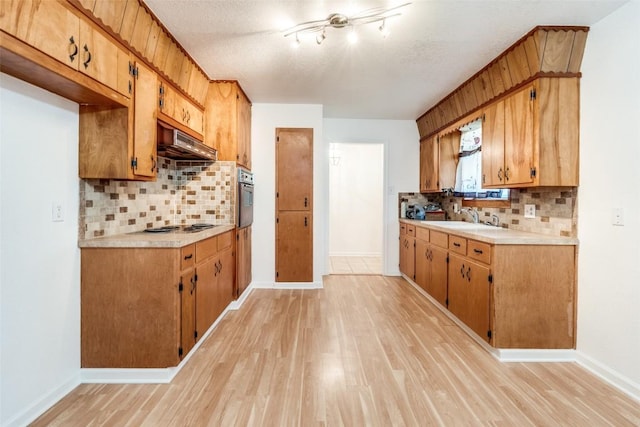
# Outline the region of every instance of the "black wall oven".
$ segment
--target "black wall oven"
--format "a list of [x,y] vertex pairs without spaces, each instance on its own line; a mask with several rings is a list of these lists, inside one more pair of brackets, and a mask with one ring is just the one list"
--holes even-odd
[[237,228],[243,228],[252,224],[253,220],[253,204],[254,182],[253,174],[249,171],[242,168],[238,168],[238,205]]

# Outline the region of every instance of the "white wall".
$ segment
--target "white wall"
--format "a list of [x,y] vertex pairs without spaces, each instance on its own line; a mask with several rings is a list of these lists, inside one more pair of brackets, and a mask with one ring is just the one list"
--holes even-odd
[[[384,145],[379,143],[330,143],[329,185],[329,207],[330,211],[329,220],[329,256],[383,256],[383,246],[384,156]],[[335,154],[336,161],[330,158]]]
[[[0,73],[0,272],[0,425],[22,425],[48,407],[79,383],[80,369],[80,274],[77,241],[79,187],[78,172],[78,105],[6,75]],[[52,222],[52,201],[61,201],[64,207],[65,222]]]
[[351,119],[332,119],[326,118],[324,122],[324,135],[326,144],[347,141],[351,143],[383,143],[385,156],[384,173],[386,185],[384,196],[383,221],[384,234],[383,239],[384,245],[383,274],[388,275],[400,275],[398,264],[399,260],[398,199],[398,192],[419,192],[419,135],[415,120],[373,120]]
[[323,142],[322,115],[322,105],[278,104],[255,104],[252,108],[252,170],[255,175],[254,210],[254,221],[252,229],[253,249],[252,265],[254,286],[273,286],[275,279],[275,129],[284,127],[299,128],[313,128],[314,161],[313,166],[314,192],[313,233],[314,245],[313,264],[313,282],[320,285],[322,275],[325,274],[326,258],[325,218],[324,211],[327,205],[324,182],[327,181],[328,155]]
[[[640,127],[640,2],[636,0],[630,2],[591,27],[588,37],[582,68],[581,97],[581,167],[578,207],[579,258],[577,348],[584,363],[601,372],[621,376],[622,386],[640,398]],[[612,226],[612,210],[616,206],[624,209],[624,226]]]

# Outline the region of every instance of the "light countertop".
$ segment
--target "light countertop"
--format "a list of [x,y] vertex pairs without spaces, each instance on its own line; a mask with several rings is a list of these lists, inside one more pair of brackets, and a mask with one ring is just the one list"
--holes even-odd
[[459,221],[427,221],[400,219],[401,222],[431,229],[491,244],[510,245],[578,245],[578,238],[554,236],[514,230],[482,224],[477,224]]
[[226,232],[234,229],[235,225],[220,225],[212,228],[203,230],[196,232],[189,232],[179,231],[164,233],[149,233],[143,231],[90,239],[79,240],[78,245],[81,248],[179,248]]

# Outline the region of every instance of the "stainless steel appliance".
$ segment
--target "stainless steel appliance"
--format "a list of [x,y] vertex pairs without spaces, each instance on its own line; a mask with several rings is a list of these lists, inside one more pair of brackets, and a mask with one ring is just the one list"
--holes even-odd
[[158,156],[174,159],[191,160],[198,160],[217,161],[217,151],[185,133],[163,122],[157,121],[157,144]]
[[254,182],[253,173],[243,168],[238,168],[238,189],[237,208],[238,212],[237,221],[237,228],[243,228],[252,224],[253,220],[253,204]]

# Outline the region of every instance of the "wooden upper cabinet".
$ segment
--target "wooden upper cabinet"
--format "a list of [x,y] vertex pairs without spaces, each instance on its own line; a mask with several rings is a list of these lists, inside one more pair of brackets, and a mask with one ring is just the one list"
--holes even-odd
[[294,129],[278,128],[276,136],[276,159],[277,165],[276,188],[276,211],[312,211],[313,175],[313,129],[309,128],[303,129]]
[[202,140],[202,134],[204,129],[203,122],[203,111],[177,90],[174,86],[163,79],[159,79],[155,98],[158,99],[159,118]]
[[504,185],[504,146],[505,130],[504,101],[501,100],[490,105],[484,112],[482,127],[482,183],[483,187],[500,186]]
[[578,176],[579,136],[579,78],[540,78],[485,109],[485,119],[483,123],[483,143],[482,160],[484,188],[512,188],[546,186],[577,186],[579,181]]
[[92,23],[76,14],[66,2],[33,0],[35,1],[0,1],[0,28],[33,47],[74,69],[79,71],[125,96],[129,96],[128,83],[128,52]]
[[70,10],[64,2],[41,0],[30,1],[20,0],[2,1],[0,3],[0,29],[12,35],[46,54],[77,70],[80,57],[79,17]]
[[205,105],[205,144],[218,149],[218,160],[236,161],[238,165],[251,169],[251,104],[237,82],[227,81],[216,81],[210,82]]
[[138,61],[136,65],[137,75],[135,81],[134,116],[133,121],[134,129],[133,136],[134,166],[133,171],[135,175],[151,178],[155,177],[157,173],[157,128],[156,124],[157,116],[157,110],[155,101],[155,97],[157,85],[157,76],[154,71],[145,65],[142,61]]
[[460,139],[461,131],[454,131],[438,137],[438,178],[437,183],[438,189],[453,189],[455,185],[457,167],[459,160]]
[[441,191],[438,185],[438,157],[439,153],[438,146],[437,137],[433,136],[425,140],[420,143],[420,193],[437,192]]
[[136,74],[135,78],[130,76],[131,86],[133,90],[133,96],[129,107],[108,107],[97,105],[80,105],[79,148],[79,174],[81,178],[99,178],[145,180],[153,180],[157,173],[157,162],[156,149],[157,139],[156,130],[157,110],[156,103],[157,75],[141,61],[132,61],[131,66]]
[[527,85],[522,89],[509,96],[504,100],[505,104],[504,110],[505,118],[504,154],[505,158],[504,175],[504,183],[510,186],[517,185],[527,185],[533,183],[535,178],[534,149],[534,127],[535,89],[533,85]]

